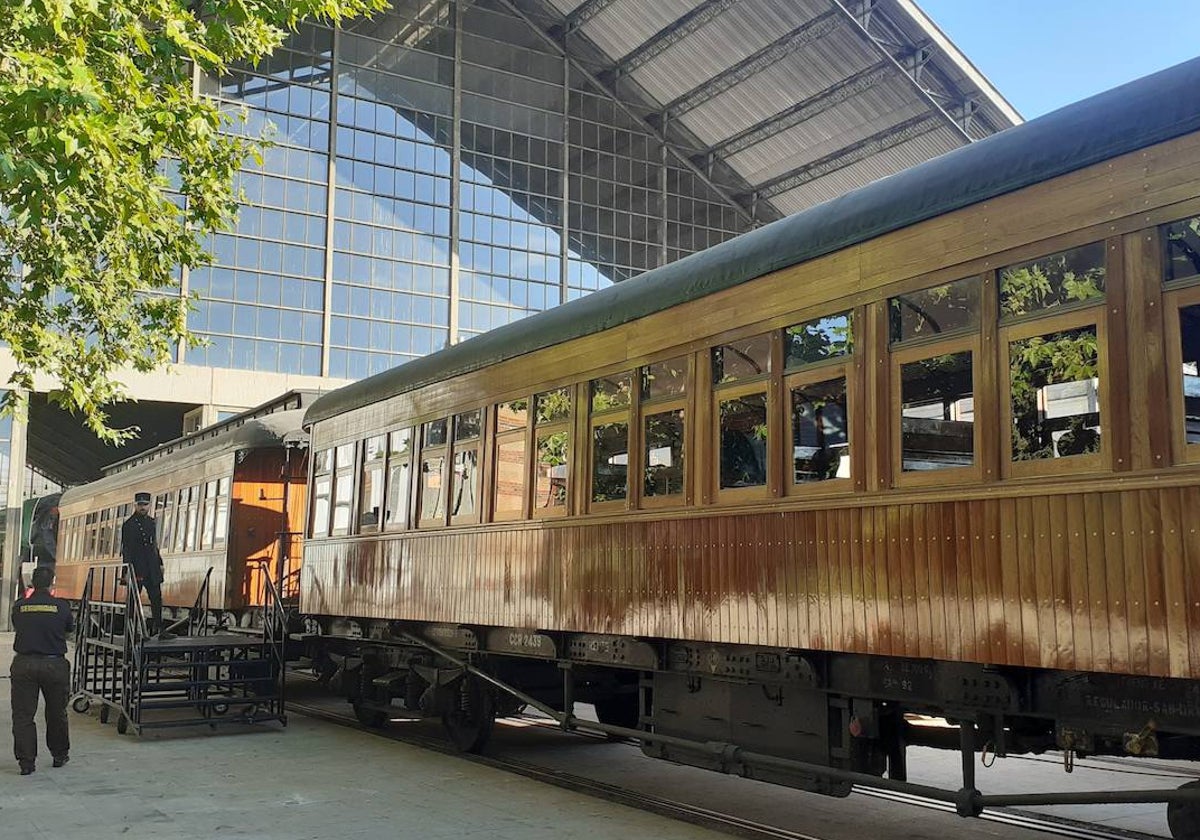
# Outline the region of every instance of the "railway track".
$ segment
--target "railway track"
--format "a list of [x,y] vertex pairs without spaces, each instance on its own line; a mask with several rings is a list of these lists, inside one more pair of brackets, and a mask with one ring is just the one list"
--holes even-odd
[[[742,818],[682,802],[648,794],[556,769],[541,767],[524,761],[492,755],[460,754],[442,739],[427,737],[408,731],[366,729],[350,714],[343,714],[309,703],[289,701],[289,709],[300,714],[468,760],[563,788],[687,822],[695,825],[754,840],[825,840],[820,837]],[[1157,835],[1112,828],[1016,809],[986,809],[979,819],[1007,826],[1075,840],[1163,840]],[[946,813],[954,813],[953,805],[910,794],[856,786],[855,794]],[[520,721],[526,726],[558,731],[559,727],[551,721],[525,715]],[[602,741],[612,740],[598,734],[575,732],[577,736]]]

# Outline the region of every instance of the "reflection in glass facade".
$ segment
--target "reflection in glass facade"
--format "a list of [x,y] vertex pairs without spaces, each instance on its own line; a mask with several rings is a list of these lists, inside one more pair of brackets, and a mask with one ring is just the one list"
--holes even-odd
[[272,139],[261,166],[246,165],[238,178],[245,199],[235,231],[212,238],[213,266],[191,272],[185,284],[202,298],[189,323],[210,345],[185,351],[188,364],[358,379],[617,282],[745,232],[745,223],[693,173],[672,164],[648,129],[595,88],[528,25],[494,0],[458,4],[444,0],[396,0],[390,12],[339,31],[307,24],[267,61],[200,84],[203,92],[249,114],[243,130],[254,136],[266,128]]

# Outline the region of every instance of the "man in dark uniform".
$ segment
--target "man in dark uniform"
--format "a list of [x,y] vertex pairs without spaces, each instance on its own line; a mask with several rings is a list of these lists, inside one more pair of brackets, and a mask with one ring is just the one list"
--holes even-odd
[[35,718],[40,692],[45,701],[46,744],[52,755],[54,767],[63,767],[69,760],[69,739],[67,704],[70,688],[70,665],[66,658],[66,635],[75,629],[68,601],[54,597],[50,591],[54,578],[53,568],[44,566],[34,569],[31,578],[34,591],[26,598],[18,600],[12,608],[12,624],[16,632],[14,644],[15,656],[10,669],[12,724],[15,756],[22,776],[34,773],[37,750],[37,729]]
[[164,631],[161,586],[163,579],[163,563],[157,541],[155,520],[149,516],[150,493],[138,492],[135,496],[135,511],[122,525],[121,549],[123,562],[132,566],[139,592],[143,589],[147,592],[153,615],[152,631],[165,640],[174,636]]

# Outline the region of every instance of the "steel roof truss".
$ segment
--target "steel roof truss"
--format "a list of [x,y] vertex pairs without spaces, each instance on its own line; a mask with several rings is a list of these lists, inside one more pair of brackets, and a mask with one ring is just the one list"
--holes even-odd
[[637,47],[620,59],[610,72],[616,78],[626,75],[645,65],[667,50],[707,24],[734,5],[739,0],[705,0],[682,17],[658,32],[650,39]]

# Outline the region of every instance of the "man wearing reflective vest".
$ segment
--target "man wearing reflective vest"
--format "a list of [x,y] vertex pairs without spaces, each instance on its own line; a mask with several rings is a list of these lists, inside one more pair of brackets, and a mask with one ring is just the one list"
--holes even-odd
[[56,768],[64,766],[69,760],[69,737],[67,703],[70,690],[70,665],[66,658],[66,635],[74,631],[74,623],[68,602],[53,596],[50,591],[54,578],[53,568],[43,566],[33,570],[32,577],[33,593],[13,604],[11,619],[15,632],[14,648],[15,654],[10,670],[12,723],[15,756],[22,776],[34,773],[37,753],[37,728],[35,719],[40,693],[45,703],[46,743]]

